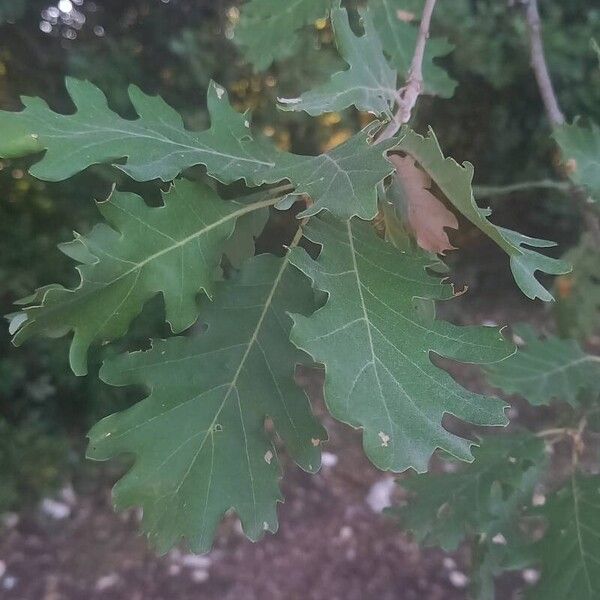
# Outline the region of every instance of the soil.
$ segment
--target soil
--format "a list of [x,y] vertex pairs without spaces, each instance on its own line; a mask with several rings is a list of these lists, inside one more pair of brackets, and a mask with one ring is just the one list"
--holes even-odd
[[[234,515],[227,516],[220,530],[214,548],[204,559],[187,555],[182,548],[158,558],[137,533],[139,514],[133,511],[115,515],[110,504],[110,486],[119,474],[104,467],[75,486],[75,492],[61,502],[70,505],[70,514],[63,519],[51,518],[38,508],[23,515],[0,535],[0,567],[6,566],[0,582],[1,600],[333,600],[466,600],[467,552],[449,555],[434,549],[419,549],[391,518],[372,509],[366,499],[373,485],[390,477],[376,470],[362,454],[360,434],[329,419],[319,398],[313,404],[331,434],[325,449],[338,463],[325,467],[315,476],[307,475],[290,463],[284,465],[283,488],[286,500],[280,507],[280,532],[254,544],[244,538]],[[507,312],[520,319],[544,318],[519,298],[504,294],[497,307],[487,303],[484,308],[471,304],[471,299],[458,300],[453,309],[455,320],[467,313],[474,322],[489,320],[502,323]],[[453,366],[452,374],[472,389],[488,392],[477,369]],[[515,584],[524,585],[520,574],[501,583],[501,600],[513,599]],[[395,501],[402,500],[402,487],[394,486]]]
[[77,496],[71,516],[55,521],[35,511],[21,518],[19,524],[3,535],[0,544],[0,557],[6,564],[5,584],[8,576],[14,578],[12,590],[0,589],[0,598],[7,600],[178,600],[205,599],[234,600],[357,599],[456,600],[465,598],[464,590],[452,587],[449,574],[457,569],[444,567],[444,555],[436,551],[421,551],[403,535],[390,518],[373,512],[365,500],[371,485],[382,477],[363,457],[358,436],[350,432],[335,433],[327,451],[336,453],[340,462],[311,477],[288,463],[283,485],[286,502],[280,506],[280,530],[255,545],[244,538],[234,517],[228,517],[221,528],[214,548],[207,558],[196,563],[182,551],[157,558],[143,538],[137,534],[138,516],[134,511],[115,516],[110,505],[110,494],[107,482]]

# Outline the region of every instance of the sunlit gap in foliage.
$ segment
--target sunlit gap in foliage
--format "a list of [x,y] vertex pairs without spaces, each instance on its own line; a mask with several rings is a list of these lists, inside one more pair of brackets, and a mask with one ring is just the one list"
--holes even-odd
[[[73,40],[77,38],[78,32],[82,30],[87,20],[85,12],[93,13],[99,9],[95,2],[86,2],[86,0],[59,0],[56,5],[51,5],[41,11],[41,19],[39,27],[42,32],[48,34],[60,35],[69,40]],[[96,36],[100,37],[104,36],[105,32],[104,27],[98,24],[93,27],[93,32]]]

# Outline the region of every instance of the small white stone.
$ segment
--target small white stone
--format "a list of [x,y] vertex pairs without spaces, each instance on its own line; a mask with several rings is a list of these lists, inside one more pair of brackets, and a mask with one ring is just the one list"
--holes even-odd
[[95,586],[95,590],[99,592],[105,591],[114,587],[119,583],[120,579],[119,574],[113,573],[99,578],[96,582]]
[[540,571],[533,569],[525,569],[522,573],[522,577],[524,581],[528,584],[532,585],[538,582],[540,575]]
[[532,502],[533,506],[544,506],[546,502],[546,496],[543,494],[539,493],[535,493],[532,498]]
[[343,526],[340,530],[339,535],[340,540],[349,540],[353,535],[353,531],[352,527],[345,525],[347,526]]
[[201,569],[206,570],[211,566],[212,562],[209,557],[204,555],[187,554],[183,555],[179,561],[181,565],[187,568],[196,569]]
[[12,512],[6,512],[2,517],[2,524],[7,528],[11,529],[17,526],[20,520],[19,514]]
[[10,590],[14,589],[17,584],[18,581],[16,577],[6,575],[2,580],[1,584],[2,588],[6,590]]
[[507,541],[505,537],[500,533],[498,533],[492,538],[492,542],[495,544],[502,545],[506,545]]
[[192,580],[196,583],[201,583],[205,582],[209,579],[209,575],[208,571],[198,569],[200,570],[194,570],[191,575]]
[[523,346],[525,343],[524,339],[518,335],[517,334],[513,334],[513,342],[518,346]]
[[366,498],[366,501],[370,508],[376,513],[380,513],[391,505],[391,498],[395,485],[394,478],[390,477],[386,477],[373,484],[370,489]]
[[273,453],[271,450],[267,450],[267,451],[264,456],[264,459],[266,463],[270,465],[273,458]]
[[62,520],[69,517],[71,513],[71,507],[67,504],[49,498],[45,498],[41,504],[41,511],[48,516],[54,519],[58,520]]
[[60,492],[60,496],[63,501],[68,505],[73,506],[76,504],[77,498],[73,488],[70,484],[62,488]]
[[466,587],[469,582],[469,578],[463,573],[459,571],[452,571],[449,575],[449,579],[452,585],[457,588],[461,589]]
[[168,569],[168,574],[171,576],[178,576],[181,572],[181,568],[182,567],[177,564],[171,564]]
[[328,452],[323,452],[322,455],[322,464],[324,467],[331,468],[337,465],[338,461],[338,456],[332,453]]
[[450,461],[446,461],[442,463],[442,470],[446,473],[452,473],[456,472],[459,468],[458,464],[455,462]]
[[445,557],[443,560],[443,564],[444,568],[450,571],[454,570],[456,567],[456,563],[454,559],[450,557]]

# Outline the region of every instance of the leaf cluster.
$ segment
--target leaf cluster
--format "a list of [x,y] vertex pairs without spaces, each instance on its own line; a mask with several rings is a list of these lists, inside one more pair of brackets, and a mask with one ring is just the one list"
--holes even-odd
[[[132,323],[156,297],[164,304],[162,318],[173,335],[151,341],[150,349],[115,355],[108,350],[99,376],[107,385],[143,387],[144,397],[125,410],[107,416],[90,430],[88,456],[98,461],[129,453],[135,463],[114,489],[116,507],[142,506],[144,513],[142,528],[161,553],[184,538],[194,551],[208,551],[222,516],[233,508],[250,540],[277,530],[277,503],[281,501],[279,448],[283,445],[294,462],[311,474],[320,468],[320,448],[328,437],[294,378],[297,364],[324,366],[326,404],[331,416],[362,431],[365,454],[382,470],[425,472],[436,450],[473,465],[444,479],[426,474],[406,485],[427,500],[401,513],[422,540],[451,548],[465,537],[506,538],[509,549],[523,540],[514,523],[544,466],[543,444],[533,435],[485,439],[478,451],[468,433],[449,430],[444,419],[449,414],[472,426],[506,426],[505,401],[463,389],[434,357],[485,366],[498,386],[530,396],[533,404],[547,403],[555,393],[577,406],[579,389],[594,392],[597,362],[575,346],[556,340],[534,341],[514,359],[515,348],[496,327],[457,325],[435,317],[435,302],[452,300],[456,291],[440,275],[446,268],[433,253],[451,249],[447,228],[458,226],[461,214],[507,253],[515,282],[529,299],[552,300],[539,275],[567,274],[569,264],[537,251],[555,245],[495,225],[473,196],[473,166],[445,156],[432,129],[424,137],[406,126],[390,140],[379,136],[395,111],[417,35],[415,19],[405,19],[400,0],[374,0],[357,12],[342,7],[340,2],[251,0],[243,6],[233,37],[259,72],[297,49],[303,28],[327,17],[344,67],[320,85],[279,102],[281,108],[318,117],[351,108],[370,115],[363,128],[322,154],[305,155],[285,150],[253,127],[250,113],[236,111],[222,85],[210,81],[206,97],[210,124],[202,130],[187,128],[181,115],[162,99],[130,86],[131,119],[114,112],[102,91],[88,81],[66,80],[75,111],[58,113],[40,98],[23,98],[23,111],[0,113],[0,157],[34,157],[30,173],[44,181],[63,181],[95,165],[111,165],[131,180],[161,185],[161,205],[119,188],[96,206],[104,221],[59,247],[77,266],[78,286],[46,285],[18,302],[9,324],[17,346],[33,336],[70,337],[70,365],[76,375],[87,374],[89,349],[129,342]],[[428,44],[423,67],[425,94],[450,97],[456,84],[435,60],[452,50],[446,40],[433,38]],[[588,153],[595,140],[593,129],[582,137],[561,139],[563,150],[583,167],[574,183],[596,190]],[[273,253],[256,255],[256,241],[278,210],[293,223],[290,239]],[[503,568],[510,556],[486,549],[490,573]]]

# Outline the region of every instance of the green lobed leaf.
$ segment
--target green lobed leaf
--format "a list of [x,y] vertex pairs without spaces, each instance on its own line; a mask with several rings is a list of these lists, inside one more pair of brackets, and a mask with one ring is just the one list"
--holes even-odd
[[101,461],[126,452],[137,458],[131,470],[114,488],[114,501],[118,508],[140,505],[144,510],[142,527],[158,550],[164,553],[183,536],[195,552],[209,550],[218,522],[231,507],[240,517],[245,533],[252,541],[277,528],[276,503],[282,499],[278,484],[281,472],[273,443],[265,431],[265,418],[269,415],[295,461],[305,470],[315,473],[320,467],[320,443],[327,435],[312,416],[307,398],[294,381],[294,365],[308,358],[289,343],[290,320],[286,310],[309,312],[313,307],[313,297],[307,281],[294,269],[288,269],[288,259],[264,255],[249,260],[234,280],[218,284],[214,302],[205,305],[202,317],[209,329],[194,337],[180,337],[154,342],[152,350],[125,355],[105,362],[100,377],[112,385],[141,384],[149,390],[149,396],[129,409],[105,418],[91,430],[88,457]]
[[234,232],[230,238],[224,242],[223,253],[228,259],[233,268],[240,269],[245,260],[254,256],[255,250],[255,241],[258,236],[263,230],[268,220],[269,214],[268,209],[264,208],[244,215],[237,220]]
[[544,537],[537,546],[541,565],[541,579],[534,589],[525,597],[529,600],[597,600],[600,596],[600,482],[597,476],[573,475],[570,484],[549,498],[542,510],[547,522],[548,528]]
[[447,551],[455,551],[464,540],[471,544],[472,572],[469,596],[480,600],[493,600],[495,596],[495,578],[507,571],[524,568],[532,565],[535,555],[531,542],[520,529],[519,524],[523,509],[529,506],[537,484],[543,476],[548,463],[543,440],[529,433],[519,433],[499,436],[490,436],[481,440],[481,446],[474,451],[475,459],[472,464],[459,466],[454,463],[446,463],[449,472],[417,475],[401,481],[401,485],[410,494],[408,504],[389,511],[394,517],[398,518],[402,527],[413,532],[417,541],[428,546],[440,546]]
[[430,176],[453,206],[501,247],[510,256],[510,265],[515,281],[524,294],[531,299],[539,298],[544,301],[550,301],[554,298],[539,282],[534,275],[538,271],[554,275],[567,273],[572,269],[565,261],[548,257],[530,248],[544,248],[556,246],[554,242],[529,237],[493,224],[488,220],[491,210],[479,208],[474,198],[472,189],[473,165],[467,162],[459,165],[454,159],[444,156],[433,130],[429,129],[428,137],[423,137],[406,127],[396,149],[411,155]]
[[280,109],[294,111],[306,111],[309,115],[316,116],[328,112],[340,111],[354,105],[359,110],[369,112],[379,116],[384,115],[390,117],[397,93],[397,74],[389,66],[383,52],[382,46],[368,10],[359,11],[365,33],[358,37],[351,28],[347,11],[340,8],[334,8],[331,12],[331,21],[338,51],[349,67],[347,70],[335,73],[328,82],[304,94],[299,98],[279,99]]
[[575,340],[558,338],[551,335],[542,340],[529,325],[521,324],[515,328],[515,332],[523,341],[525,345],[513,356],[502,363],[486,366],[489,382],[509,394],[516,393],[522,395],[531,405],[548,405],[554,400],[564,401],[575,407],[579,405],[579,395],[583,390],[600,395],[600,357],[585,353]]
[[253,64],[256,70],[263,71],[269,67],[273,61],[283,59],[293,55],[297,48],[299,30],[326,15],[330,5],[329,0],[255,0],[251,0],[242,6],[239,23],[234,31],[234,40],[241,48],[246,59]]
[[473,570],[469,588],[470,596],[475,600],[504,600],[502,595],[496,596],[495,578],[512,571],[521,570],[532,566],[535,554],[530,541],[519,532],[514,532],[507,537],[502,534],[494,536],[492,540],[484,537],[480,538],[473,550],[476,555],[473,560]]
[[472,464],[460,467],[457,472],[420,474],[403,480],[399,484],[410,493],[409,504],[391,511],[400,521],[402,528],[412,532],[418,542],[430,546],[439,546],[448,551],[455,551],[461,542],[473,535],[484,536],[491,542],[494,535],[501,534],[507,539],[515,532],[516,516],[523,503],[528,503],[546,465],[544,441],[531,434],[524,433],[485,437],[481,442],[481,446],[474,451],[475,459]]
[[355,216],[368,220],[373,219],[377,213],[377,185],[395,169],[385,157],[387,151],[396,145],[397,140],[391,139],[378,143],[372,143],[372,134],[379,128],[379,124],[375,123],[367,127],[326,154],[297,160],[282,168],[280,173],[296,184],[296,189],[291,196],[306,194],[314,201],[299,217],[313,216],[324,209],[341,219],[347,220]]
[[600,330],[600,278],[598,278],[598,266],[600,262],[600,248],[591,232],[582,236],[578,244],[569,250],[563,257],[567,262],[573,265],[573,271],[569,274],[557,278],[554,286],[557,299],[555,310],[556,319],[561,336],[585,339]]
[[561,150],[564,160],[567,164],[570,178],[577,184],[586,187],[592,195],[592,199],[596,201],[600,200],[600,127],[592,122],[590,127],[586,128],[576,124],[565,124],[555,128],[553,132],[553,136]]
[[311,316],[293,315],[292,341],[326,367],[325,399],[332,416],[364,431],[363,444],[367,455],[380,469],[402,471],[411,467],[420,472],[426,471],[429,457],[438,447],[463,460],[471,460],[471,442],[449,432],[442,425],[443,415],[450,414],[477,425],[505,425],[504,404],[496,398],[486,398],[463,389],[444,371],[431,362],[430,352],[462,362],[487,363],[505,359],[514,351],[496,329],[481,327],[459,327],[447,322],[432,320],[419,306],[418,299],[446,299],[453,296],[453,289],[425,271],[435,262],[419,251],[401,253],[378,237],[369,225],[356,220],[344,223],[327,217],[310,220],[306,233],[307,238],[323,247],[318,259],[312,260],[304,250],[293,249],[291,262],[313,280],[314,288],[329,295],[326,304]]
[[86,357],[89,346],[96,341],[106,342],[124,335],[130,323],[141,311],[144,304],[158,293],[163,294],[167,320],[176,334],[195,323],[198,314],[197,295],[201,290],[212,296],[214,273],[223,253],[225,241],[232,233],[236,219],[273,201],[265,201],[245,206],[232,201],[224,202],[207,185],[180,180],[164,197],[164,207],[149,208],[140,197],[131,193],[115,192],[109,200],[98,204],[100,212],[112,227],[100,223],[86,236],[76,235],[74,240],[60,248],[69,256],[81,264],[78,268],[81,278],[79,286],[73,290],[57,286],[47,286],[25,301],[20,322],[13,321],[14,343],[18,345],[36,333],[56,338],[74,331],[70,352],[71,367],[76,374],[86,374]]
[[0,127],[5,134],[0,141],[0,156],[25,156],[45,149],[46,153],[30,170],[33,175],[44,180],[63,180],[94,164],[112,163],[127,157],[125,164],[114,164],[133,178],[142,182],[158,178],[169,181],[178,176],[184,169],[200,164],[205,165],[209,175],[224,183],[230,183],[242,179],[252,186],[289,180],[295,187],[295,194],[309,194],[314,204],[306,214],[314,214],[323,208],[344,219],[354,215],[371,219],[376,213],[376,185],[393,170],[384,154],[396,143],[393,139],[377,145],[370,143],[379,123],[374,123],[328,153],[317,156],[302,156],[279,151],[267,138],[252,138],[248,114],[237,113],[229,103],[225,90],[212,82],[208,92],[208,107],[212,123],[210,130],[201,133],[187,131],[179,114],[158,97],[147,96],[134,86],[130,87],[130,98],[139,115],[137,120],[123,119],[110,110],[103,93],[89,82],[67,79],[67,86],[78,109],[72,116],[54,113],[41,99],[24,98],[26,109],[20,112],[0,112]]
[[[38,98],[22,98],[25,109],[20,112],[0,112],[0,127],[9,133],[0,140],[0,156],[15,156],[46,150],[45,156],[29,170],[37,178],[50,181],[66,179],[92,165],[105,162],[112,163],[127,157],[126,163],[117,166],[137,181],[145,181],[157,178],[167,181],[174,179],[182,170],[203,163],[211,175],[226,184],[244,178],[251,186],[270,181],[269,172],[275,166],[277,151],[269,141],[251,137],[249,115],[238,113],[231,107],[225,90],[213,82],[209,86],[207,101],[212,124],[210,129],[199,133],[186,130],[180,115],[159,97],[148,96],[135,86],[129,88],[130,99],[139,117],[134,120],[124,119],[111,110],[103,93],[90,82],[67,78],[66,87],[77,109],[74,114],[66,115],[53,112],[44,101]],[[29,147],[23,140],[33,140]],[[18,141],[24,148],[14,147]]]
[[[223,249],[223,253],[234,268],[239,269],[247,259],[253,257],[255,253],[255,240],[261,234],[265,227],[269,218],[269,207],[263,207],[243,215],[236,220],[235,228],[233,234],[224,242]],[[257,200],[255,193],[246,198],[240,198],[235,200],[241,204],[246,205],[253,203]]]
[[[409,71],[417,40],[418,28],[399,17],[405,10],[405,0],[370,0],[369,7],[372,13],[375,28],[379,35],[385,51],[390,57],[392,65],[405,80],[408,76]],[[422,68],[424,93],[449,98],[453,95],[457,84],[447,73],[444,69],[435,63],[435,59],[447,55],[454,47],[444,39],[432,37],[427,41]]]

